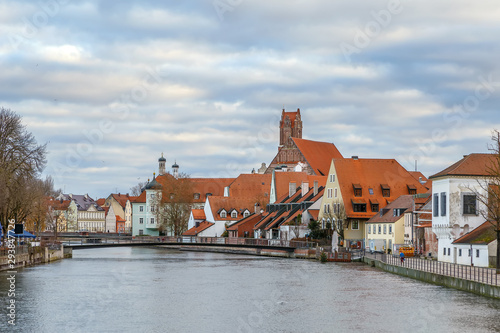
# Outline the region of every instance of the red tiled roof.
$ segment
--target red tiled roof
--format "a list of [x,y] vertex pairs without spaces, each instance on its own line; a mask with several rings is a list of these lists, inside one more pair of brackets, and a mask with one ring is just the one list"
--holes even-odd
[[243,224],[244,224],[248,223],[254,225],[258,222],[259,222],[262,217],[262,214],[256,214],[254,213],[245,218],[244,218],[237,222],[233,224],[229,227],[226,229],[229,231],[235,231],[239,229],[237,228]]
[[383,208],[387,210],[381,217],[380,212],[384,212],[382,209],[367,221],[366,223],[375,223],[388,222],[390,223],[395,222],[400,219],[404,215],[393,216],[394,209],[401,208],[406,209],[411,211],[413,208],[413,195],[402,195],[390,204]]
[[487,221],[482,224],[468,233],[459,238],[452,242],[454,245],[459,243],[464,244],[488,244],[492,241],[496,239],[496,234],[494,225]]
[[126,207],[126,203],[129,199],[130,201],[130,196],[127,194],[123,194],[117,193],[119,194],[111,194],[114,199],[119,203],[121,207],[125,208]]
[[[371,208],[367,203],[366,212],[354,212],[351,202],[352,199],[358,200],[363,199],[368,203],[371,200],[378,200],[380,209],[384,208],[386,202],[390,203],[400,196],[409,194],[408,185],[413,185],[417,188],[417,193],[425,193],[429,190],[420,183],[394,159],[346,159],[342,158],[333,160],[346,212],[349,218],[370,218],[377,213],[371,211]],[[359,184],[362,189],[362,197],[354,197],[354,190],[352,184]],[[387,185],[390,189],[390,197],[383,197],[381,184]],[[373,191],[373,196],[369,192],[370,187]]]
[[118,215],[116,215],[115,218],[116,218],[116,222],[126,222],[126,220],[125,220]]
[[[236,218],[231,218],[231,211],[235,208],[238,214],[236,219],[240,219],[241,219],[246,208],[250,213],[254,211],[254,207],[255,201],[251,199],[245,198],[222,197],[220,196],[216,197],[212,196],[208,198],[208,199],[213,216],[215,220],[222,221],[232,221]],[[222,218],[219,213],[223,209],[227,212],[226,218]]]
[[196,220],[205,220],[206,218],[205,214],[204,209],[192,209],[193,218]]
[[447,168],[429,177],[431,179],[433,179],[444,176],[488,176],[488,170],[489,166],[492,166],[495,155],[493,154],[470,154],[465,156],[460,160]]
[[101,199],[97,199],[96,202],[98,205],[102,207],[104,204],[106,199],[104,198],[99,198]]
[[195,236],[199,233],[207,229],[216,223],[206,222],[208,221],[203,221],[197,226],[193,227],[182,234],[184,236]]
[[307,162],[314,171],[316,175],[320,176],[324,176],[328,175],[329,170],[332,158],[340,159],[344,157],[341,154],[333,143],[321,142],[303,139],[296,138],[292,138],[292,139],[296,146],[302,154]]
[[50,198],[48,202],[49,206],[50,206],[55,210],[59,210],[64,211],[68,209],[71,202],[71,200],[57,200]]
[[308,211],[312,218],[316,221],[318,220],[319,214],[319,209],[309,209]]

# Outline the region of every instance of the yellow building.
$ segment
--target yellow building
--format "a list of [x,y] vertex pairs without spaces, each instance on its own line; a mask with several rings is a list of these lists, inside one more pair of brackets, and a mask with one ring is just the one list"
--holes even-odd
[[414,203],[414,199],[413,195],[403,195],[388,205],[366,222],[365,227],[365,239],[366,246],[370,251],[385,252],[394,252],[393,244],[404,244],[404,235],[405,231],[404,216],[405,211],[413,209]]

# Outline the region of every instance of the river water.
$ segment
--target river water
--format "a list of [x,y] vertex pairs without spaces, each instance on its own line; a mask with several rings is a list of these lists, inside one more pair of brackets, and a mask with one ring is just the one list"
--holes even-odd
[[[400,277],[358,263],[324,264],[314,261],[209,253],[183,252],[161,248],[124,248],[81,249],[73,251],[73,258],[52,263],[18,270],[15,276],[15,297],[8,297],[9,284],[7,272],[0,272],[1,312],[0,331],[37,332],[500,332],[500,301]],[[8,324],[7,308],[11,299],[15,300],[16,311],[15,326]]]

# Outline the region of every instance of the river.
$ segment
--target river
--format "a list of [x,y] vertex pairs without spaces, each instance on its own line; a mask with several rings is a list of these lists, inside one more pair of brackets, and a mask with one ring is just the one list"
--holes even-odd
[[[465,332],[500,332],[500,301],[425,283],[387,273],[360,263],[325,264],[315,261],[212,253],[184,252],[160,248],[122,247],[114,248],[75,250],[72,258],[48,264],[16,270],[15,279],[15,297],[9,297],[10,281],[8,272],[0,272],[1,312],[0,331],[37,332]],[[15,302],[15,327],[8,323],[7,308],[13,298]]]

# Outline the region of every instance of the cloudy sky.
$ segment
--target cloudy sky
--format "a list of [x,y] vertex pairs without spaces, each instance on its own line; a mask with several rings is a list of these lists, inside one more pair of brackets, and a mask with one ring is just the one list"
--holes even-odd
[[414,169],[414,160],[427,177],[472,152],[486,152],[492,129],[500,129],[500,7],[497,1],[319,1],[313,0],[105,1],[37,0],[33,1],[4,1],[0,5],[0,106],[17,112],[40,143],[48,143],[48,164],[44,174],[54,176],[56,186],[70,193],[86,193],[101,198],[112,192],[128,192],[132,186],[151,177],[158,167],[157,160],[163,151],[169,166],[177,161],[183,171],[194,177],[234,177],[270,162],[277,152],[279,116],[283,105],[288,112],[301,108],[304,138],[335,143],[344,156],[395,158],[408,169]]

